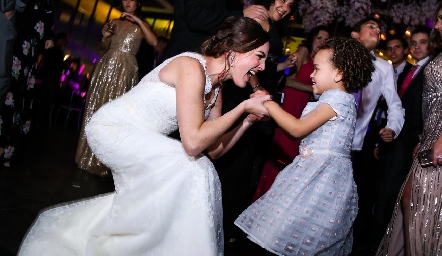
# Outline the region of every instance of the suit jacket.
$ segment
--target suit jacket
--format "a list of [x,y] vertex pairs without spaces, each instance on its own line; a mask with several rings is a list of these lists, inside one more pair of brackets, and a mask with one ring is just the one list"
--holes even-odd
[[[422,133],[423,126],[422,113],[422,90],[425,77],[424,76],[424,70],[428,62],[420,68],[417,74],[415,74],[408,87],[401,98],[402,105],[405,110],[405,122],[398,139],[403,140],[405,144],[409,145],[414,147],[419,141],[418,135]],[[398,84],[397,90],[399,91],[403,84],[405,78],[408,72],[412,68],[411,64],[410,67],[405,67],[403,72],[399,75],[397,84]]]
[[209,37],[213,35],[216,30],[228,16],[243,16],[242,10],[227,10],[226,3],[224,0],[175,0],[174,7],[174,25],[169,42],[162,57],[162,61],[178,54],[188,51],[192,51],[199,52],[199,49],[204,41]]

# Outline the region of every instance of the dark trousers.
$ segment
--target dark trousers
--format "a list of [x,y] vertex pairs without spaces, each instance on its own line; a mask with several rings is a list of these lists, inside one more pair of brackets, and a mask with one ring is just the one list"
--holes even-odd
[[378,161],[374,156],[374,148],[379,139],[379,133],[380,127],[377,126],[375,122],[371,122],[363,143],[362,151],[353,151],[352,155],[353,173],[355,182],[357,186],[358,196],[358,214],[355,220],[354,227],[354,240],[355,246],[365,247],[369,246],[368,243],[369,234],[371,230],[371,225],[373,209],[375,200],[376,170],[378,165]]
[[391,143],[380,143],[379,162],[379,167],[377,172],[374,209],[372,221],[371,230],[369,241],[372,247],[377,247],[381,240],[391,219],[400,190],[408,174],[412,164],[412,155],[414,146],[406,142],[402,137],[399,137]]

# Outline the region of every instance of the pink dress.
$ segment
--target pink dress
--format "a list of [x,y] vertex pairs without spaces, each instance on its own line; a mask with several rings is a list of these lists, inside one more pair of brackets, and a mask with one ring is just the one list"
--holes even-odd
[[[269,190],[279,172],[287,166],[299,153],[300,140],[293,140],[289,138],[284,134],[283,130],[278,127],[275,131],[274,139],[271,152],[265,163],[258,186],[253,198],[253,202]],[[312,94],[307,92],[301,91],[289,87],[285,87],[282,91],[284,94],[283,104],[281,106],[284,110],[297,118],[301,117],[302,112],[309,101]],[[296,77],[301,82],[308,85],[312,85],[312,81],[310,77],[313,71],[313,60],[309,54],[309,58],[308,62],[302,65]]]

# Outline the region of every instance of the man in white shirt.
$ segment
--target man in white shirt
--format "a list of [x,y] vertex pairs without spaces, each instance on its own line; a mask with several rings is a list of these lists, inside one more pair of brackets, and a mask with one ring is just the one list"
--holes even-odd
[[[357,116],[355,133],[353,141],[353,152],[352,157],[355,183],[358,185],[359,207],[358,215],[355,221],[354,230],[354,241],[356,247],[365,247],[370,229],[371,213],[374,203],[374,195],[373,186],[375,182],[376,173],[374,169],[376,165],[372,161],[374,147],[374,143],[366,143],[372,146],[363,150],[364,139],[377,141],[377,138],[366,138],[367,129],[376,107],[377,102],[381,95],[385,98],[388,107],[387,116],[387,125],[381,129],[376,136],[381,138],[385,142],[392,142],[395,137],[400,133],[404,122],[404,111],[397,93],[393,73],[393,67],[386,61],[376,56],[375,65],[375,71],[372,75],[372,81],[360,92],[361,98],[356,100],[359,102]],[[373,51],[380,41],[380,32],[378,20],[371,18],[366,18],[357,23],[354,27],[351,33],[351,37],[363,44],[368,50]]]
[[[397,89],[397,83],[399,75],[403,72],[407,73],[411,69],[413,65],[406,61],[407,56],[409,53],[409,49],[407,40],[403,37],[399,36],[395,36],[388,39],[386,48],[387,52],[387,56],[391,63],[393,67],[395,84]],[[384,98],[382,96],[378,102],[375,112],[369,126],[370,127],[378,130],[384,126],[385,126],[387,113],[387,105]],[[378,153],[376,148],[375,155],[379,154]]]

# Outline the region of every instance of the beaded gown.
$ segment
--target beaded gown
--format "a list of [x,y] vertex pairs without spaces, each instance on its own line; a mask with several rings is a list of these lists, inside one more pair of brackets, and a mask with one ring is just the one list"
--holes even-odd
[[[417,158],[414,158],[408,177],[412,179],[411,200],[409,226],[410,238],[410,245],[411,255],[442,255],[442,238],[440,228],[442,224],[442,203],[440,199],[442,198],[442,168],[439,164],[437,167],[432,166],[424,168],[421,167]],[[442,132],[442,53],[430,61],[424,71],[425,79],[423,87],[422,103],[424,127],[420,150],[421,151],[431,148],[432,144],[441,136]],[[402,195],[403,186],[396,202],[396,206],[392,218],[382,241],[378,249],[377,255],[404,255],[403,217],[400,200]]]
[[357,189],[353,179],[350,155],[356,120],[355,98],[350,94],[335,89],[324,92],[318,102],[309,102],[301,115],[305,115],[321,104],[327,104],[331,106],[337,115],[315,130],[302,140],[300,146],[300,153],[293,161],[281,171],[270,189],[250,206],[236,219],[235,224],[248,234],[249,239],[266,249],[278,255],[348,255],[352,248],[352,227],[358,208]]
[[[93,115],[86,128],[86,134],[91,148],[101,162],[110,167],[114,179],[116,192],[52,208],[41,213],[23,241],[19,255],[50,255],[59,256],[96,255],[135,256],[139,255],[160,256],[180,255],[185,256],[223,256],[223,241],[221,187],[215,168],[209,159],[201,154],[193,158],[186,154],[181,142],[167,136],[178,128],[175,88],[163,83],[159,80],[158,73],[172,59],[168,59],[142,79],[138,85],[124,95],[113,101],[106,104]],[[210,93],[213,87],[207,73],[204,95]],[[198,59],[205,70],[205,62],[201,55],[192,53],[183,54]],[[218,93],[215,89],[215,96],[204,112],[207,119]]]
[[106,175],[108,171],[108,167],[100,163],[88,146],[84,130],[91,117],[103,104],[116,98],[122,95],[138,83],[138,65],[135,57],[141,43],[142,37],[141,29],[135,24],[121,20],[115,20],[111,22],[116,24],[116,33],[111,36],[105,44],[109,44],[109,49],[95,67],[87,94],[85,109],[75,160],[77,166],[81,169],[97,175]]

